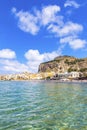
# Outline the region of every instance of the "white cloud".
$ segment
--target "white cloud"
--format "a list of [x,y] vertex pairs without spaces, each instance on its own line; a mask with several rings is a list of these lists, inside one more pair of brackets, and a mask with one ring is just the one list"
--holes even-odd
[[[54,36],[55,36],[59,39],[60,43],[64,43],[68,43],[72,49],[78,48],[76,49],[81,49],[81,47],[83,48],[86,44],[82,41],[85,41],[86,43],[86,41],[79,38],[79,32],[80,34],[83,30],[83,26],[81,24],[75,23],[71,21],[67,20],[69,21],[64,22],[65,20],[63,16],[58,13],[61,11],[61,10],[59,6],[57,5],[47,5],[49,6],[45,6],[40,10],[36,10],[38,9],[33,10],[33,13],[32,13],[29,11],[21,11],[17,12],[16,8],[13,8],[12,11],[18,19],[18,25],[20,29],[24,31],[33,34],[31,35],[35,35],[40,31],[41,27],[45,27],[46,31]],[[80,5],[75,2],[76,1],[71,0],[67,0],[65,4],[64,5],[65,7],[70,6],[74,6],[72,7],[78,8]],[[69,43],[76,40],[77,39],[78,39],[82,42],[79,43],[80,45],[74,48],[74,47],[71,46],[73,45]],[[43,59],[43,54],[42,56],[41,54],[39,58],[39,52],[38,51],[34,52],[32,51],[32,54],[35,53],[35,57],[36,55],[38,59],[36,60],[40,61],[40,59]],[[26,58],[27,56],[28,55],[28,59],[30,59],[29,55],[27,54],[26,53]],[[32,57],[32,61],[34,58],[34,54]],[[84,43],[84,46],[80,46],[83,45],[80,43]],[[31,51],[29,52],[30,54],[31,52]],[[65,39],[65,42],[64,41]]]
[[42,61],[43,59],[43,55],[40,54],[38,50],[31,50],[33,49],[30,50],[25,53],[25,58],[28,60],[33,61],[37,60],[35,61]]
[[60,43],[68,43],[74,39],[78,38],[76,37],[78,36],[67,36],[69,37],[64,37],[60,39]]
[[76,49],[84,48],[87,43],[85,40],[77,39],[75,39],[69,42],[69,43],[71,47],[71,48]]
[[60,17],[56,14],[60,11],[60,7],[56,5],[48,5],[50,6],[43,7],[42,11],[41,12],[41,19],[42,25],[48,25],[49,23],[56,22],[61,23],[58,21],[62,21],[60,19],[63,17]]
[[48,24],[56,21],[58,24],[62,24],[62,20],[63,18],[62,16],[58,16],[57,14],[60,10],[60,7],[56,5],[48,5],[50,6],[46,6],[41,9],[43,10],[35,10],[33,14],[32,15],[29,11],[23,12],[25,11],[21,11],[17,12],[16,8],[12,8],[12,13],[15,14],[15,15],[18,19],[18,27],[25,32],[31,33],[32,35],[36,35],[39,31],[41,26],[45,26],[48,25]]
[[[37,72],[38,70],[38,66],[39,68],[40,63],[52,60],[59,55],[61,55],[62,51],[61,53],[62,49],[60,47],[59,50],[47,53],[42,53],[42,54],[37,50],[29,50],[24,54],[26,55],[24,55],[27,60],[26,63],[21,63],[16,59],[12,59],[16,57],[12,57],[10,54],[10,57],[6,57],[8,56],[3,53],[4,54],[3,58],[1,55],[0,62],[0,72],[3,73],[19,73],[27,71],[30,72]],[[8,50],[12,51],[9,49],[8,49]],[[13,50],[12,52],[14,52]]]
[[10,49],[4,49],[0,50],[0,58],[12,59],[16,58],[16,55],[14,51]]
[[61,55],[61,50],[55,51],[49,53],[45,53],[39,54],[41,53],[37,50],[29,50],[25,53],[25,57],[28,61],[27,64],[29,68],[29,70],[33,72],[37,72],[38,71],[38,67],[40,63],[52,60],[59,55]]
[[14,9],[13,7],[12,11],[18,19],[18,27],[25,32],[28,32],[32,34],[33,35],[37,34],[37,33],[39,30],[39,26],[37,25],[38,19],[37,17],[28,12],[21,11],[17,12],[15,7]]
[[16,72],[20,72],[26,70],[27,70],[27,66],[18,62],[19,61],[15,60],[16,56],[16,54],[13,50],[9,49],[4,49],[0,50],[0,72],[7,73],[7,72],[11,73]]
[[19,62],[16,60],[11,60],[7,59],[9,60],[3,59],[1,60],[0,61],[0,65],[2,66],[1,71],[2,69],[3,73],[17,73],[20,72],[18,73],[22,72],[29,71],[28,68],[28,66]]
[[87,43],[87,41],[80,39],[77,38],[79,37],[71,36],[69,37],[61,38],[60,41],[60,43],[68,43],[72,49],[77,50],[75,49],[80,49],[85,47]]
[[74,49],[80,49],[84,48],[87,42],[86,40],[81,40],[83,39],[78,38],[78,34],[82,32],[83,30],[83,26],[79,24],[71,22],[72,21],[70,21],[66,22],[62,27],[57,26],[59,25],[55,25],[53,24],[49,25],[48,29],[50,33],[54,33],[56,37],[58,37],[60,39],[60,43],[68,43],[71,48]]
[[64,5],[64,7],[69,7],[67,6],[71,7],[78,8],[80,7],[80,3],[79,5],[76,1],[72,0],[67,0]]
[[63,36],[67,35],[71,35],[69,34],[73,35],[78,33],[83,30],[83,29],[82,25],[75,23],[69,21],[69,22],[66,23],[60,31],[60,36],[63,35]]
[[61,27],[57,25],[51,24],[50,26],[49,24],[48,30],[53,33],[57,35],[55,36],[62,37],[69,35],[75,35],[82,31],[83,30],[83,26],[79,24],[71,22],[72,21],[69,21],[67,22]]
[[45,61],[49,61],[54,59],[56,57],[60,55],[61,55],[61,51],[57,50],[59,51],[54,51],[50,53],[46,53],[42,54],[44,55],[44,58],[43,63]]
[[0,72],[5,73],[12,73],[21,72],[28,71],[28,66],[26,64],[20,63],[20,62],[16,60],[16,55],[15,51],[14,51],[10,49],[4,49],[0,50]]

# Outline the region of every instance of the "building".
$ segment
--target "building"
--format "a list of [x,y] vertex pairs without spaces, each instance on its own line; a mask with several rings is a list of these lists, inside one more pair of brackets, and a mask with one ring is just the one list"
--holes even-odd
[[73,71],[69,73],[69,78],[77,78],[82,77],[83,74],[80,72]]
[[64,80],[69,79],[74,79],[82,77],[84,75],[80,72],[73,71],[69,73],[68,72],[62,73],[57,74],[52,77],[52,79],[58,80],[62,79],[66,79]]

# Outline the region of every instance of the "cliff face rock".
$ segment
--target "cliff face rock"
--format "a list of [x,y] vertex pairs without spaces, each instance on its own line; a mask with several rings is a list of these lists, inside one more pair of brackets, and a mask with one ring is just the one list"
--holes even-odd
[[56,57],[54,60],[47,62],[43,63],[42,62],[39,66],[38,72],[51,72],[52,71],[58,73],[63,73],[67,71],[67,72],[76,71],[83,72],[87,72],[87,58],[85,58],[79,59],[74,57],[68,56],[58,56],[60,57]]

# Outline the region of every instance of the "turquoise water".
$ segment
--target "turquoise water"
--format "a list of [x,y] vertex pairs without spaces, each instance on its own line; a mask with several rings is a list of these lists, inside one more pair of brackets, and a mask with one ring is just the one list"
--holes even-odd
[[61,83],[49,81],[25,81],[27,82],[21,81],[22,82],[16,81],[10,81],[12,82],[7,81],[5,81],[0,82],[0,130],[87,130],[87,84],[85,83]]

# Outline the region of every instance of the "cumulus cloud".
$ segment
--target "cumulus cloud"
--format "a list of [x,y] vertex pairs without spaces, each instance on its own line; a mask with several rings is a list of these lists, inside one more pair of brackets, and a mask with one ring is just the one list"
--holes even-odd
[[14,60],[4,59],[0,59],[0,64],[1,68],[0,69],[0,73],[2,71],[4,73],[19,73],[27,71],[29,71],[29,69],[27,65],[19,62],[20,61]]
[[[8,49],[7,50],[10,50],[10,51],[11,52],[14,52],[14,53],[11,54],[15,54],[15,56],[10,54],[11,53],[9,53],[9,58],[7,54],[6,56],[6,53],[3,53],[4,51],[1,52],[4,54],[2,58],[2,55],[0,55],[0,72],[5,73],[19,73],[27,71],[30,72],[37,72],[38,70],[38,66],[39,68],[40,63],[45,62],[51,60],[52,60],[59,55],[61,55],[62,51],[61,53],[61,48],[59,48],[59,50],[51,52],[46,53],[42,53],[42,54],[37,50],[32,50],[32,49],[27,51],[24,55],[27,61],[24,63],[19,62],[17,59],[14,59],[16,55],[15,52],[14,51],[11,51],[13,50]],[[6,51],[6,52],[9,52],[9,51],[7,51],[6,50],[6,49],[4,49],[2,49]]]
[[35,61],[42,61],[43,59],[43,55],[40,54],[38,50],[31,50],[33,49],[29,50],[25,53],[25,58],[28,60],[33,61],[37,60]]
[[85,40],[77,39],[75,39],[69,42],[69,43],[71,47],[71,48],[76,49],[84,48],[87,43]]
[[28,61],[27,64],[29,68],[32,72],[37,72],[38,71],[38,67],[40,63],[45,62],[51,60],[52,60],[59,55],[61,55],[61,50],[54,51],[49,53],[42,53],[42,54],[37,50],[29,50],[25,53],[25,57]]
[[60,30],[60,34],[59,32],[60,36],[73,35],[78,33],[83,30],[83,26],[79,24],[71,22],[70,20],[69,22],[65,23],[65,24]]
[[29,68],[28,67],[26,64],[20,63],[20,62],[16,60],[16,55],[15,51],[14,51],[10,49],[4,49],[0,50],[0,72],[5,73],[14,73],[28,71]]
[[86,40],[78,39],[79,38],[75,36],[71,36],[69,37],[61,38],[60,41],[60,43],[68,43],[72,49],[75,49],[73,50],[84,48],[86,46],[87,42]]
[[18,19],[18,27],[25,32],[29,32],[34,35],[38,33],[37,32],[39,31],[39,26],[37,25],[38,19],[38,18],[28,12],[25,12],[21,11],[17,12],[16,8],[13,8],[12,11]]
[[83,26],[79,24],[71,22],[72,21],[69,21],[67,22],[62,26],[61,27],[57,25],[51,24],[50,26],[49,24],[48,30],[53,33],[57,35],[55,36],[62,37],[69,35],[75,35],[82,31],[83,30]]
[[[83,26],[81,24],[75,23],[69,20],[67,21],[65,21],[64,17],[61,15],[60,14],[61,8],[57,5],[49,5],[47,6],[43,6],[41,10],[36,10],[38,9],[33,10],[32,13],[30,11],[26,11],[26,12],[22,10],[21,11],[17,11],[16,8],[13,8],[12,11],[14,15],[15,15],[18,20],[18,27],[25,32],[27,32],[33,35],[39,34],[37,33],[39,32],[41,28],[42,29],[41,27],[45,27],[46,31],[51,34],[55,37],[55,36],[59,39],[60,43],[65,43],[67,42],[73,50],[74,48],[79,49],[83,48],[86,44],[86,41],[83,38],[83,40],[79,38],[79,32],[80,34],[83,30]],[[81,6],[74,1],[72,0],[67,0],[65,4],[64,5],[65,7],[70,6],[74,6],[72,7],[79,8],[77,7]],[[81,42],[79,43],[80,42],[76,43],[80,45],[77,45],[77,47],[74,47],[75,44],[74,43],[72,48],[72,42],[70,41],[77,41],[78,38]],[[38,53],[40,52],[36,52],[36,55],[40,55]],[[43,57],[43,55],[41,55],[41,60]],[[64,42],[63,42],[64,40],[65,39],[67,40]],[[82,42],[84,45],[81,44]],[[84,40],[85,42],[83,42]],[[32,58],[34,58],[33,56]]]
[[17,12],[16,8],[12,8],[13,15],[14,13],[17,19],[18,17],[18,27],[25,32],[28,32],[32,34],[32,35],[36,35],[40,29],[41,26],[45,26],[52,22],[58,21],[57,22],[57,23],[61,23],[62,25],[62,16],[57,16],[57,14],[60,10],[60,7],[56,5],[48,5],[50,6],[46,6],[41,9],[43,10],[35,10],[33,14],[32,14],[28,11],[25,12],[21,10],[22,11]]
[[50,6],[43,7],[43,8],[40,14],[41,15],[41,19],[42,25],[48,25],[50,23],[54,22],[58,22],[61,23],[58,21],[62,21],[60,20],[62,17],[57,16],[57,14],[60,10],[60,7],[56,5],[48,5]]
[[14,51],[10,49],[4,49],[0,50],[0,58],[12,59],[16,58],[16,55]]
[[85,40],[81,40],[83,39],[78,38],[78,34],[83,31],[83,26],[79,24],[71,22],[72,21],[69,21],[67,22],[61,27],[58,26],[53,24],[49,25],[48,29],[50,33],[54,33],[56,37],[58,37],[60,39],[60,43],[68,43],[71,48],[74,49],[80,49],[85,47],[87,43],[87,41]]
[[70,7],[79,8],[80,6],[81,5],[76,2],[77,1],[71,0],[67,0],[64,5],[64,7]]

